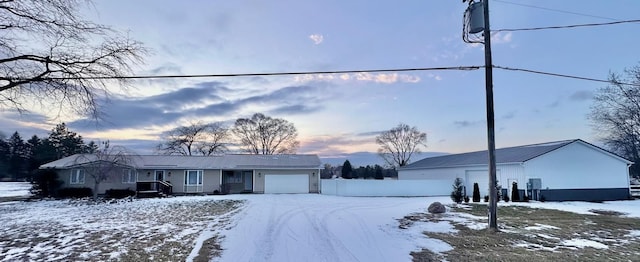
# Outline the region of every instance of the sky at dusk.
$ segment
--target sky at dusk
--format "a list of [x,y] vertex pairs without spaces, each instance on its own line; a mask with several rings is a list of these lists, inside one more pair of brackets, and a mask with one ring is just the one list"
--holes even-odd
[[[232,123],[237,118],[250,116],[257,112],[291,121],[298,128],[300,144],[299,153],[311,153],[326,157],[358,152],[376,152],[375,136],[403,122],[428,134],[427,151],[455,153],[487,149],[486,127],[484,69],[470,71],[429,71],[248,77],[135,80],[126,92],[114,85],[114,94],[104,106],[104,120],[99,122],[70,114],[53,115],[37,107],[22,115],[10,110],[0,111],[0,130],[7,136],[18,130],[25,140],[32,135],[46,136],[57,123],[64,122],[88,140],[105,141],[126,146],[140,153],[152,153],[162,133],[172,128],[195,121]],[[458,0],[386,1],[343,0],[339,1],[233,1],[95,0],[93,7],[82,9],[87,19],[113,27],[144,43],[151,51],[144,64],[134,68],[137,75],[216,74],[472,66],[484,65],[483,45],[463,43],[462,38],[462,17],[467,5]],[[501,147],[578,138],[598,144],[598,138],[587,117],[594,92],[607,84],[495,69],[494,78],[496,144]],[[493,64],[501,66],[528,69],[607,80],[609,72],[621,72],[627,67],[638,65],[640,54],[638,46],[640,23],[553,30],[505,32],[495,33],[492,38]],[[491,29],[521,28],[607,22],[640,18],[640,1],[634,0],[535,0],[491,0]]]

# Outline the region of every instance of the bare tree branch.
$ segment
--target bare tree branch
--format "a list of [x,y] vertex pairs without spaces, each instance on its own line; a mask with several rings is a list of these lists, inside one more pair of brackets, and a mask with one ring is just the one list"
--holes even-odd
[[108,142],[104,143],[102,148],[98,149],[94,154],[80,154],[76,156],[75,163],[76,165],[81,166],[85,173],[94,180],[93,199],[97,200],[100,184],[112,180],[119,179],[123,173],[123,169],[130,169],[135,173],[135,166],[134,161],[137,156],[129,151],[125,148],[120,146],[116,146],[110,147]]
[[187,126],[180,126],[170,131],[165,135],[164,142],[158,145],[157,149],[164,154],[171,155],[208,155],[221,154],[228,151],[226,145],[229,139],[228,130],[219,123],[205,123],[200,122],[194,123]]
[[79,11],[82,4],[91,2],[78,0],[23,0],[19,1],[0,1],[0,32],[4,35],[0,40],[0,106],[23,110],[26,102],[36,99],[40,101],[44,108],[54,106],[81,114],[99,117],[99,101],[109,96],[111,84],[116,84],[123,88],[127,87],[128,81],[122,80],[81,79],[88,77],[117,77],[132,74],[132,65],[141,64],[147,51],[141,43],[115,31],[106,26],[93,23],[82,19]]
[[[610,150],[628,159],[637,163],[640,161],[640,89],[636,87],[620,84],[626,82],[640,84],[640,66],[636,66],[626,70],[624,75],[611,73],[609,79],[613,84],[602,88],[595,94],[589,117],[593,124],[594,129],[598,132],[602,140]],[[640,176],[640,165],[633,165],[631,168],[631,174],[635,176]]]
[[296,140],[298,134],[296,129],[293,124],[283,119],[273,118],[260,113],[256,113],[250,118],[243,118],[237,119],[232,130],[233,134],[239,139],[240,144],[242,144],[247,152],[254,154],[263,154],[267,155],[295,153],[300,143]]
[[415,127],[410,127],[407,125],[401,123],[396,127],[382,133],[376,137],[376,143],[380,145],[378,152],[379,154],[389,165],[394,167],[399,166],[404,166],[409,164],[410,160],[414,153],[420,153],[420,146],[426,146],[426,133],[421,132]]

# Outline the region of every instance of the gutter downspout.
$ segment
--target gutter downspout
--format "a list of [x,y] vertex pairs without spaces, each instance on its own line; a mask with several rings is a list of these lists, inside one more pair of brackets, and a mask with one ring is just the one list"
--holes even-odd
[[626,173],[627,180],[627,184],[629,189],[629,198],[633,197],[632,196],[631,191],[631,187],[629,171],[632,164],[633,166],[633,163],[629,164],[627,164]]

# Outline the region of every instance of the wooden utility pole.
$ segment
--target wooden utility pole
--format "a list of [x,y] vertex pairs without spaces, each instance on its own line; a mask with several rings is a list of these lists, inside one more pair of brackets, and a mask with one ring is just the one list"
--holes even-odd
[[488,141],[489,174],[489,215],[488,219],[489,225],[489,230],[497,231],[497,206],[498,196],[496,186],[497,185],[496,172],[495,143],[495,133],[493,92],[492,69],[491,40],[491,36],[489,20],[489,0],[482,0],[483,4],[484,22],[484,31],[485,63],[486,104],[487,131]]

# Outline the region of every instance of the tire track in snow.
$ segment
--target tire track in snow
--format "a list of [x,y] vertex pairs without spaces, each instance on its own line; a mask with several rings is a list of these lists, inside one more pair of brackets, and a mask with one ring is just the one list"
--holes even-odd
[[[296,212],[296,209],[291,209],[283,213],[279,213],[276,217],[276,211],[272,208],[268,208],[267,210],[269,214],[268,225],[262,236],[258,242],[263,244],[257,249],[251,257],[253,257],[252,261],[270,261],[274,253],[275,248],[274,243],[280,243],[279,239],[282,228],[286,226]],[[272,198],[269,204],[271,206],[275,204]]]
[[[317,237],[321,239],[317,242],[322,246],[321,250],[325,251],[320,253],[325,256],[323,261],[359,261],[355,255],[337,238],[330,231],[326,222],[323,222],[331,215],[349,208],[337,208],[339,209],[334,209],[320,217],[320,219],[316,218],[315,219],[309,214],[307,209],[303,209],[302,212],[310,223]],[[345,260],[347,259],[338,255],[339,254],[346,254],[351,260]],[[330,257],[326,257],[326,255],[331,255]]]

